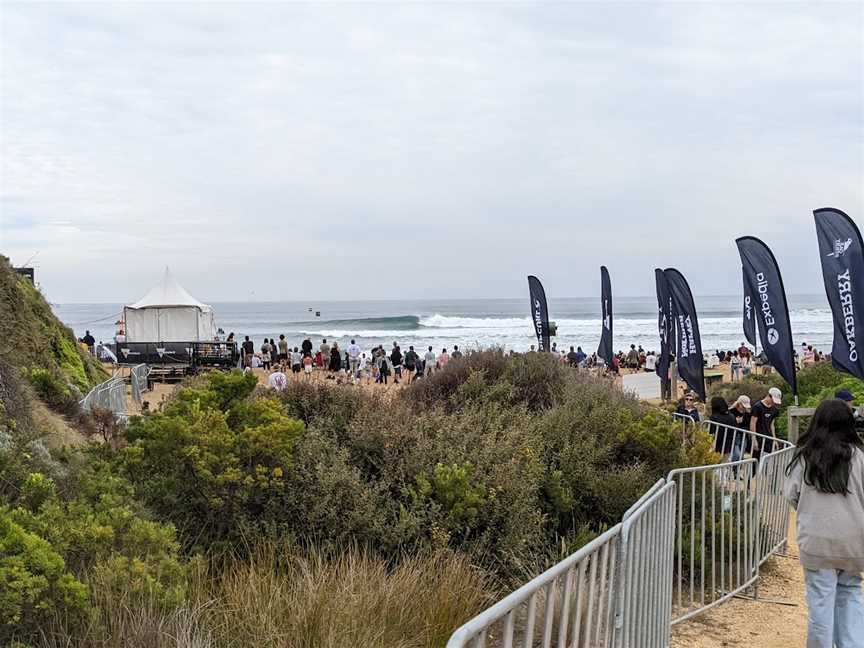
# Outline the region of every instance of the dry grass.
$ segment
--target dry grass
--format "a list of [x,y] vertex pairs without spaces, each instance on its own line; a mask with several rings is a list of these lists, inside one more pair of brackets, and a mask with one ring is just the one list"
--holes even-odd
[[91,646],[98,648],[228,648],[251,646],[258,648],[428,648],[442,646],[454,629],[491,603],[488,577],[470,565],[466,557],[450,553],[407,558],[394,567],[364,551],[353,548],[332,558],[316,551],[303,552],[281,551],[272,544],[245,561],[218,569],[201,567],[191,573],[189,599],[178,609],[166,610],[152,602],[128,599],[115,593],[104,597],[98,583],[93,583],[93,596],[101,621],[82,638],[74,640],[60,630],[44,640],[44,646]]

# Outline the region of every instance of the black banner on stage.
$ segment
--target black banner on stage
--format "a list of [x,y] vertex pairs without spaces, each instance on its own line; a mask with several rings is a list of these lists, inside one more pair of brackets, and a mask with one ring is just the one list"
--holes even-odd
[[793,393],[797,395],[797,382],[791,328],[785,291],[777,262],[771,250],[758,238],[746,236],[736,240],[750,294],[755,302],[754,313],[763,350],[768,361],[789,384]]
[[597,355],[605,361],[608,367],[612,367],[613,351],[613,313],[611,283],[608,271],[605,266],[601,266],[601,300],[602,322],[601,340],[598,348]]
[[669,374],[670,356],[672,352],[671,343],[674,332],[674,324],[671,297],[663,269],[656,268],[655,277],[658,308],[658,329],[660,340],[660,355],[656,364],[656,373],[662,380],[668,380]]
[[547,302],[544,290],[541,283],[538,278],[532,275],[528,277],[530,299],[531,317],[533,326],[538,339],[538,351],[548,351],[550,347],[550,339],[549,322]]
[[671,298],[676,334],[676,356],[678,372],[689,388],[697,394],[701,400],[705,401],[704,361],[696,311],[692,293],[686,280],[680,272],[673,268],[666,268],[664,274]]
[[744,301],[743,310],[743,331],[747,342],[755,347],[757,346],[756,327],[756,323],[753,310],[756,302],[750,290],[746,275],[742,266],[743,288]]
[[856,330],[864,330],[862,314],[864,307],[864,243],[858,228],[848,215],[838,209],[823,208],[814,211],[820,257],[826,294],[833,314],[834,330],[831,358],[833,366],[860,379],[864,379],[864,359],[857,345]]

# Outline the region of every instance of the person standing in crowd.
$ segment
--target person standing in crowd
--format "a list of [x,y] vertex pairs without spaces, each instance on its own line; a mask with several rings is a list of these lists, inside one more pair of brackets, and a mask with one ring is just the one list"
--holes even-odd
[[711,399],[711,414],[709,418],[709,434],[714,437],[714,451],[723,456],[725,461],[731,455],[739,433],[736,433],[736,418],[729,410],[726,400],[720,396],[716,396]]
[[694,423],[698,423],[700,419],[699,411],[696,407],[696,403],[695,394],[692,392],[686,392],[682,403],[681,401],[675,411],[676,414],[683,416],[689,417]]
[[297,374],[301,373],[302,359],[302,354],[296,345],[293,349],[291,360],[292,373]]
[[750,431],[763,436],[753,438],[752,457],[758,458],[773,451],[774,442],[770,437],[776,438],[775,427],[775,421],[780,415],[779,409],[782,399],[782,394],[778,388],[772,387],[764,398],[751,407]]
[[575,351],[573,346],[570,346],[570,349],[566,356],[568,363],[571,368],[576,368],[578,364],[578,357]]
[[577,346],[576,351],[576,367],[583,367],[587,359],[587,356],[580,346]]
[[301,348],[303,356],[311,356],[313,346],[311,341],[308,337],[302,341]]
[[443,348],[437,359],[437,369],[443,369],[450,359],[449,355],[446,348]]
[[249,367],[251,364],[251,358],[254,353],[254,345],[247,334],[241,346],[242,359],[244,367]]
[[732,352],[730,360],[731,375],[731,379],[734,383],[740,381],[741,363],[741,359],[737,351]]
[[288,359],[288,344],[285,338],[284,334],[280,334],[279,338],[278,347],[278,358],[281,363],[285,363]]
[[653,352],[649,352],[645,357],[644,370],[647,373],[654,373],[656,366],[656,357]]
[[271,346],[268,339],[266,337],[260,348],[261,354],[262,365],[265,370],[269,370],[271,361]]
[[626,367],[633,369],[638,369],[639,365],[639,354],[634,344],[630,344],[630,350],[629,350],[625,359]]
[[409,345],[409,349],[404,356],[404,364],[407,374],[407,380],[410,384],[412,380],[412,375],[415,370],[418,359],[418,356],[414,349],[413,345]]
[[277,391],[283,391],[287,385],[287,377],[283,371],[281,364],[274,365],[273,372],[269,375],[267,383],[268,387],[276,390]]
[[436,361],[436,357],[432,346],[429,346],[427,351],[424,355],[424,375],[428,376],[432,374],[434,370]]
[[459,349],[458,345],[454,345],[453,351],[450,355],[450,359],[453,360],[464,357],[463,356],[463,354]]
[[389,360],[385,352],[378,356],[378,382],[385,385],[388,384],[388,379],[390,372]]
[[89,330],[85,330],[85,336],[81,340],[86,346],[89,353],[93,354],[96,341],[94,337],[91,334]]
[[[749,396],[741,394],[736,400],[730,408],[729,411],[735,419],[735,426],[741,430],[750,431],[751,409],[751,401]],[[740,436],[736,436],[736,440],[732,450],[731,461],[738,461],[742,459],[746,451],[750,449],[747,438],[750,435],[742,433]]]
[[797,512],[797,540],[800,562],[804,570],[808,616],[807,648],[864,648],[864,600],[861,574],[864,569],[864,445],[855,430],[853,416],[846,403],[837,399],[822,401],[816,409],[807,432],[801,436],[786,471],[784,495]]
[[354,339],[352,339],[347,349],[347,353],[349,361],[348,365],[348,369],[351,375],[356,375],[359,366],[359,362],[361,351],[360,347],[356,344]]
[[313,368],[313,359],[311,353],[310,354],[304,355],[302,360],[303,368],[305,375],[307,380],[311,380],[312,376]]
[[341,353],[338,344],[334,342],[330,350],[330,355],[327,360],[328,364],[328,370],[332,373],[337,373],[340,371],[342,362],[341,357]]
[[750,376],[752,372],[753,366],[753,361],[752,354],[750,354],[748,349],[746,354],[742,355],[739,350],[739,355],[740,359],[742,380],[746,381]]
[[399,345],[394,341],[392,350],[390,356],[390,360],[392,364],[394,376],[394,384],[398,384],[402,374],[402,369],[403,357]]
[[325,362],[329,362],[330,352],[330,345],[328,344],[326,339],[323,339],[319,349],[322,358]]

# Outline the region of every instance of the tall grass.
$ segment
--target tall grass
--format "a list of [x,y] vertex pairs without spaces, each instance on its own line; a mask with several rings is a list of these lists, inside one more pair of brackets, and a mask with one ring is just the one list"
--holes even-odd
[[224,648],[254,646],[258,648],[429,648],[443,645],[453,630],[492,602],[490,578],[470,564],[466,556],[447,552],[407,557],[394,566],[364,550],[355,548],[329,555],[315,549],[300,552],[268,543],[244,560],[228,565],[191,568],[188,599],[180,608],[166,609],[153,601],[143,601],[96,582],[91,583],[92,599],[100,621],[92,623],[92,629],[73,639],[60,623],[43,637],[43,648],[92,646],[96,648]]

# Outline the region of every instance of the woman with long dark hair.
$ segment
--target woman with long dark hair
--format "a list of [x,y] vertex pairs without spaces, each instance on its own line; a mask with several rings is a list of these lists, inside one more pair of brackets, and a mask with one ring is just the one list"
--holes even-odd
[[861,574],[864,570],[864,445],[855,430],[853,414],[846,403],[837,399],[822,401],[812,418],[809,429],[799,440],[791,462],[786,469],[787,477],[784,493],[797,512],[797,536],[800,560],[805,572],[806,593],[808,605],[808,648],[864,648],[864,603]]

